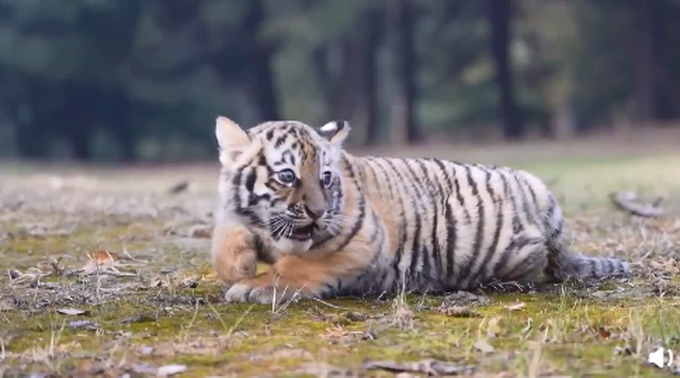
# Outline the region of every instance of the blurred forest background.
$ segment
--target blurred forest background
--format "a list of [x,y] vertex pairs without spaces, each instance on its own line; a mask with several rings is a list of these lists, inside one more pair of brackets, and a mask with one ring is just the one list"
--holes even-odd
[[318,125],[339,117],[353,123],[352,145],[396,145],[450,141],[515,140],[583,137],[592,133],[613,132],[620,125],[672,124],[680,115],[680,0],[73,0],[0,0],[0,156],[50,160],[68,158],[86,161],[156,161],[215,158],[214,119],[220,113],[248,126],[270,119],[296,119]]

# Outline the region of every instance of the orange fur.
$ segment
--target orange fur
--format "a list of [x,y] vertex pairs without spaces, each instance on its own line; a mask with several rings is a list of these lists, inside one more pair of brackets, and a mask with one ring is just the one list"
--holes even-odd
[[232,227],[217,225],[213,234],[213,266],[218,278],[228,283],[233,283],[237,281],[254,277],[256,273],[256,267],[257,263],[255,250],[252,248],[253,242],[253,235],[243,227],[239,226],[230,226]]
[[342,251],[329,251],[324,255],[311,256],[292,254],[288,254],[281,257],[265,272],[258,274],[256,277],[240,281],[230,288],[226,297],[227,301],[248,299],[259,303],[269,303],[275,298],[277,302],[291,299],[295,296],[317,296],[325,290],[325,284],[344,277],[354,275],[365,270],[373,254],[364,238],[357,238],[357,241],[352,243]]

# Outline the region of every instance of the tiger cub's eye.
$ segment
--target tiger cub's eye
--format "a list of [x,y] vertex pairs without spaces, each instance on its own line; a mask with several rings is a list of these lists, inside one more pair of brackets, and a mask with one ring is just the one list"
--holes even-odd
[[329,188],[332,184],[333,178],[332,173],[328,171],[322,173],[321,180],[322,184],[325,188]]
[[277,172],[277,180],[283,184],[292,184],[298,179],[293,171],[289,169],[287,169]]

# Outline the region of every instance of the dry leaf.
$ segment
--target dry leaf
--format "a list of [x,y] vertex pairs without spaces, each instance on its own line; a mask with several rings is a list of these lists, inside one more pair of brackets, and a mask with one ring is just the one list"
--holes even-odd
[[75,321],[71,321],[68,325],[74,328],[90,330],[95,330],[98,328],[95,324],[88,320],[79,320]]
[[83,315],[87,313],[88,311],[78,309],[70,308],[64,308],[62,309],[57,309],[56,311],[61,314],[66,315],[72,316]]
[[196,238],[203,238],[208,239],[212,237],[213,229],[213,227],[207,226],[197,226],[195,227],[194,227],[191,233],[191,237]]
[[611,332],[607,329],[604,327],[601,326],[597,328],[597,332],[599,337],[604,339],[608,339],[611,335]]
[[481,314],[465,306],[445,306],[443,305],[439,308],[439,312],[442,314],[454,317],[472,318],[473,317],[481,317]]
[[527,306],[526,305],[524,302],[518,302],[511,305],[506,306],[506,310],[507,309],[511,311],[514,311],[522,309]]
[[20,271],[16,269],[12,269],[8,270],[8,272],[9,278],[13,280],[18,278],[22,275],[21,271]]
[[88,255],[89,259],[87,263],[81,268],[81,272],[86,275],[94,274],[98,271],[102,271],[114,266],[116,262],[121,260],[121,256],[115,253],[103,250],[98,250]]
[[163,377],[178,374],[183,372],[187,369],[185,365],[167,365],[165,366],[159,367],[157,371],[157,375]]
[[178,194],[185,191],[189,188],[189,184],[190,184],[189,180],[184,180],[175,184],[168,189],[168,193],[174,195]]
[[474,347],[481,352],[486,354],[494,352],[494,347],[489,344],[485,339],[481,339],[476,342],[475,341]]

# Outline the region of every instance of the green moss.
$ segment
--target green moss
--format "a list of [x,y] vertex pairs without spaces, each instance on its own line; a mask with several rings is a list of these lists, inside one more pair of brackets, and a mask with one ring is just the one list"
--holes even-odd
[[[439,312],[443,297],[409,296],[405,298],[414,320],[413,329],[401,329],[389,323],[396,317],[394,297],[384,301],[349,298],[328,300],[328,304],[308,300],[273,310],[269,305],[222,304],[222,285],[203,279],[195,289],[173,284],[133,289],[126,286],[139,283],[139,277],[104,282],[101,290],[118,294],[98,300],[95,280],[80,284],[72,277],[50,277],[43,279],[63,284],[64,289],[9,286],[5,275],[0,280],[1,300],[15,296],[23,301],[18,308],[0,312],[0,334],[8,356],[2,363],[29,371],[69,371],[87,360],[163,364],[187,364],[187,376],[228,375],[263,375],[292,376],[305,362],[320,362],[343,367],[359,367],[365,360],[412,361],[432,358],[473,365],[486,372],[510,371],[526,377],[537,367],[553,375],[654,376],[660,371],[642,363],[657,341],[680,352],[680,327],[676,293],[680,279],[669,274],[670,279],[646,276],[625,284],[605,281],[596,288],[572,288],[534,294],[488,293],[489,303],[468,305],[479,317],[460,317]],[[149,217],[85,215],[69,236],[39,235],[6,239],[0,243],[0,269],[17,268],[25,272],[52,257],[69,256],[59,263],[67,269],[79,268],[88,261],[86,253],[98,248],[120,253],[125,250],[145,261],[139,268],[141,278],[199,276],[211,273],[207,240],[184,243],[164,233],[170,222]],[[605,195],[611,190],[628,187],[637,174],[649,172],[650,160],[620,160],[589,164],[570,162],[529,169],[549,179],[557,177],[556,194],[566,196],[565,213],[572,217],[597,216],[584,218],[593,229],[575,243],[592,254],[613,243],[631,243],[623,248],[635,260],[650,251],[667,256],[673,243],[659,242],[649,227],[643,240],[632,238],[644,224],[612,211]],[[3,232],[14,232],[34,221],[29,217],[0,223]],[[55,312],[65,306],[88,311],[84,316],[67,316]],[[474,344],[484,338],[495,350],[485,356]],[[668,241],[679,241],[671,234],[672,220],[660,230]],[[96,329],[74,328],[71,321],[89,321]],[[161,274],[162,269],[176,268],[176,273]],[[81,288],[73,298],[67,289]],[[668,293],[658,298],[650,294],[662,291]],[[370,330],[376,339],[362,337]],[[665,159],[658,166],[674,166]],[[61,299],[57,304],[40,299]],[[614,177],[603,178],[603,169]],[[153,351],[142,352],[142,347],[152,347]],[[622,287],[626,296],[616,297]],[[633,355],[615,352],[628,349]]]

